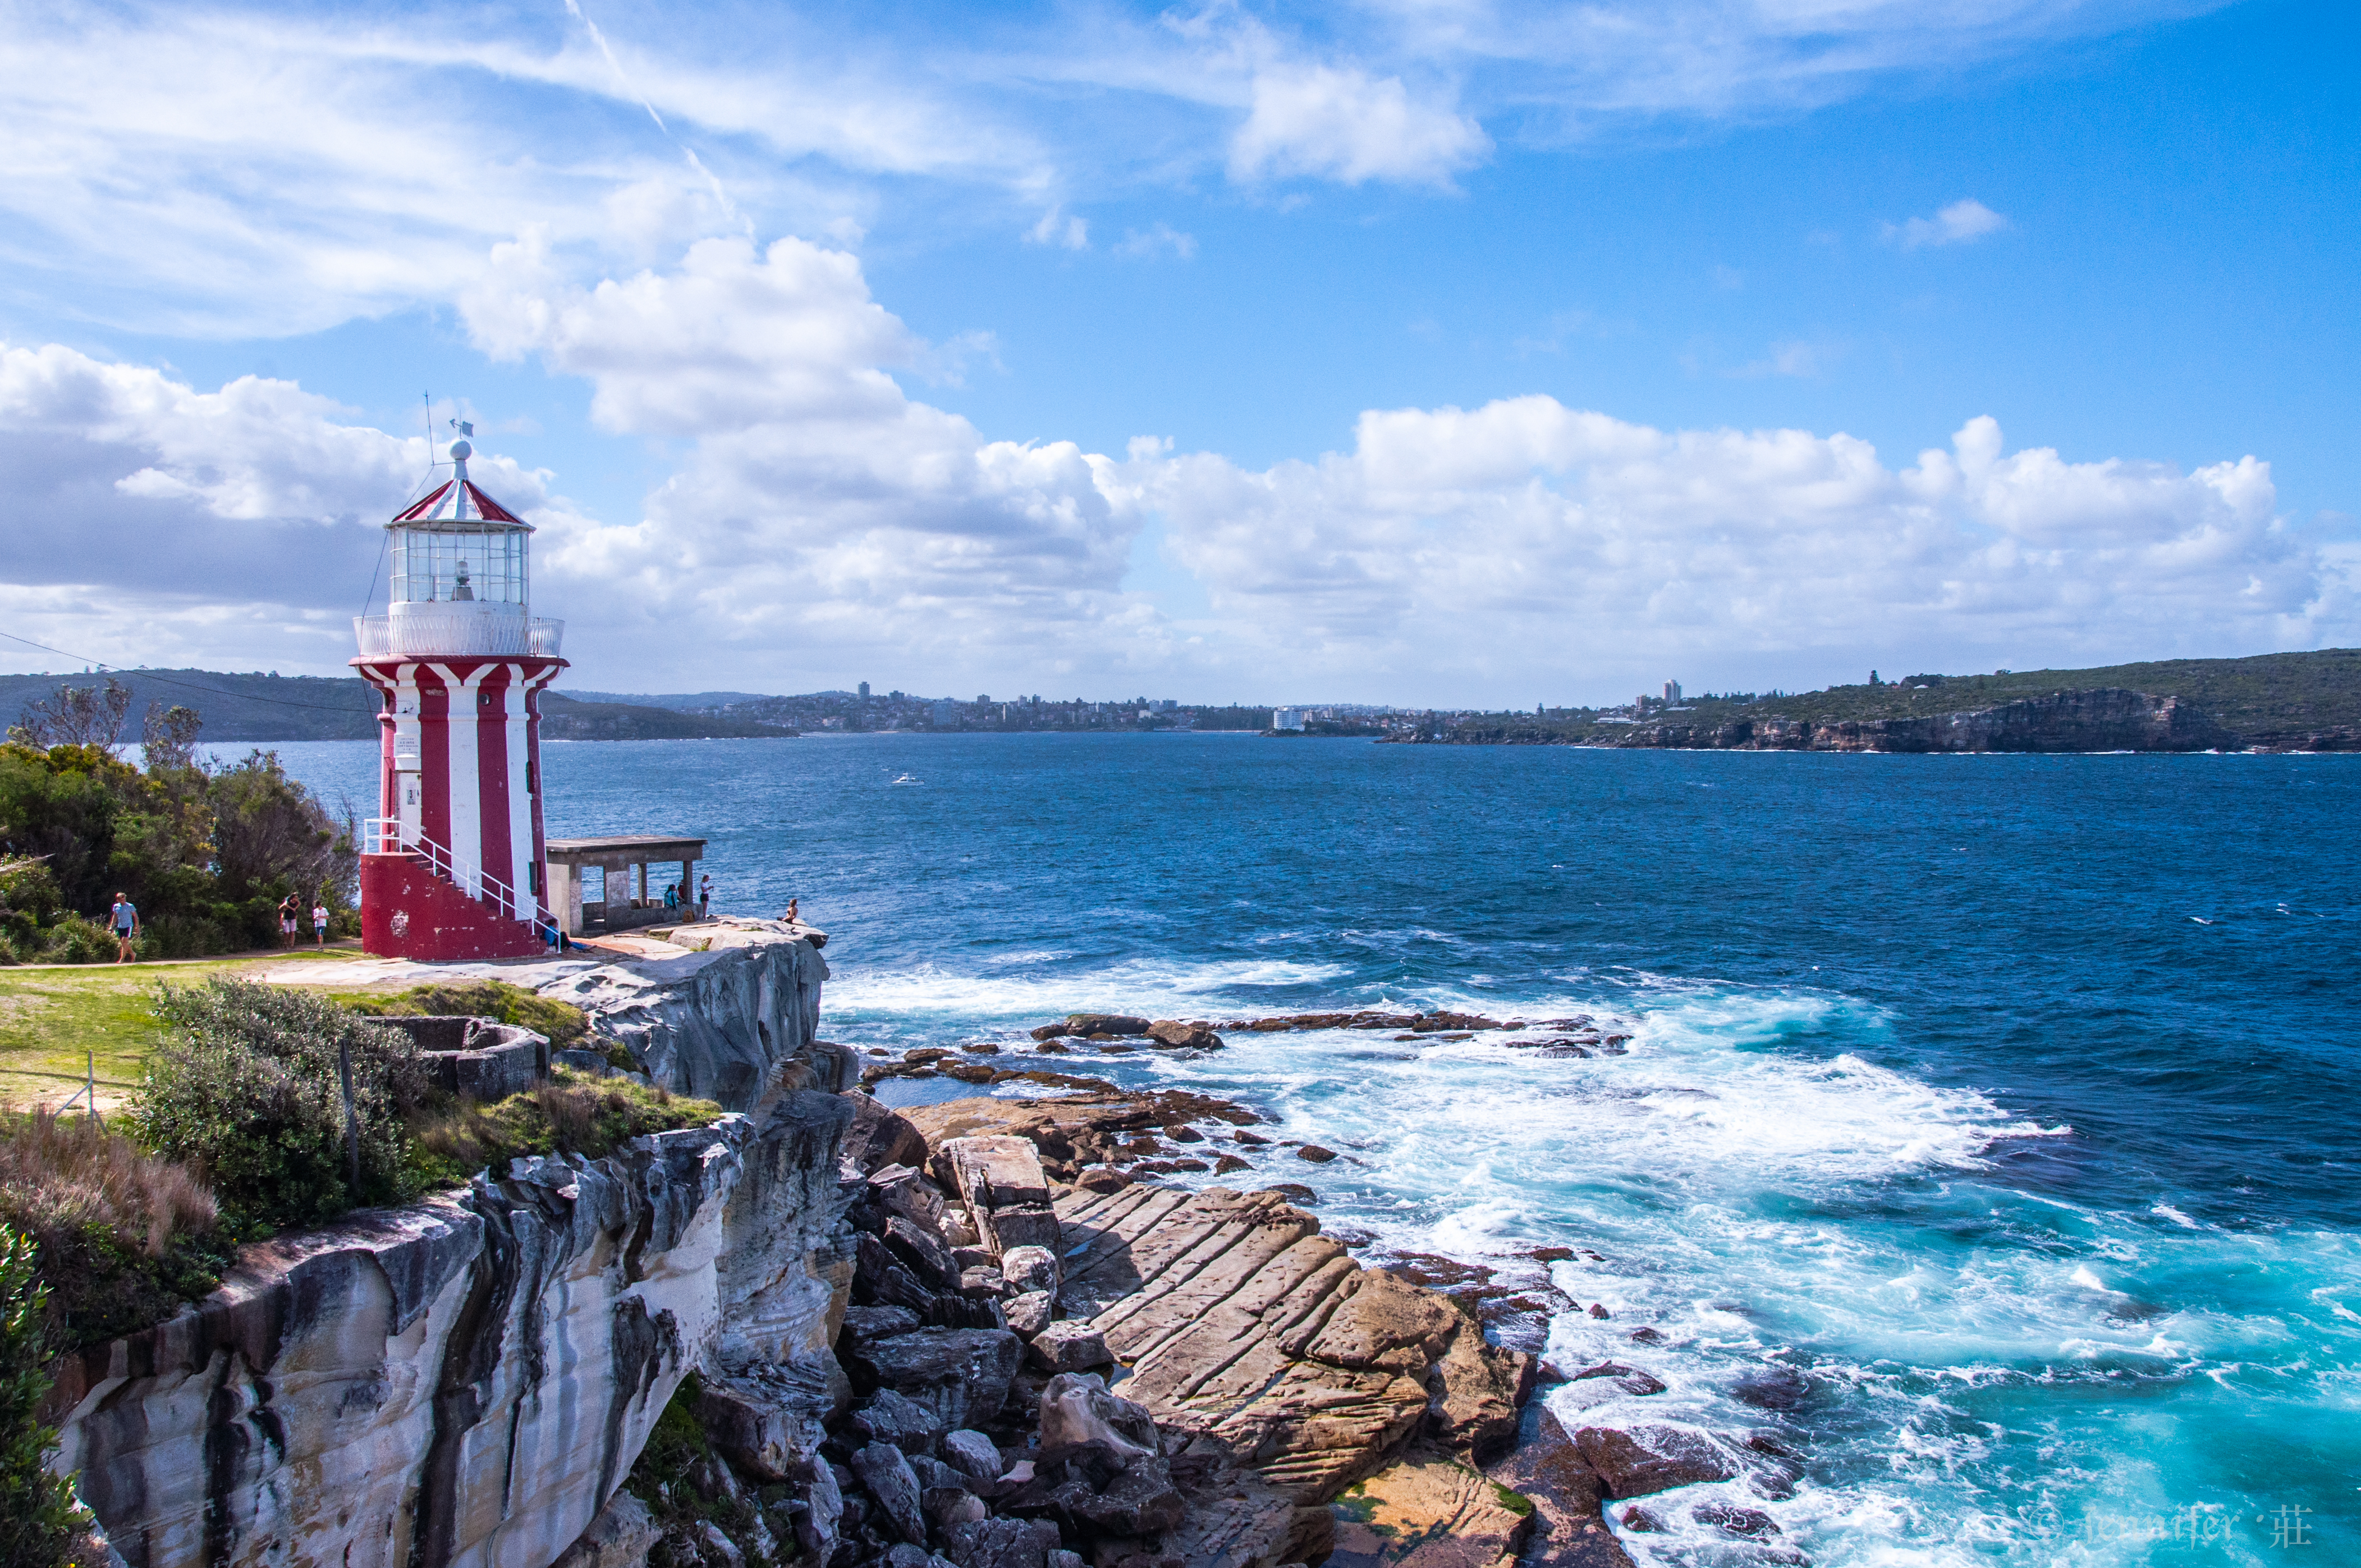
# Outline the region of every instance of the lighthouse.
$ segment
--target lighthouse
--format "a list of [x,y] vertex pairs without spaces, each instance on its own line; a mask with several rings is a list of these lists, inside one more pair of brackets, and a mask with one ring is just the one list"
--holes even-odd
[[452,477],[387,523],[392,571],[388,612],[356,619],[358,656],[350,662],[380,699],[379,813],[368,822],[359,872],[364,948],[373,954],[424,959],[488,959],[534,955],[551,937],[538,741],[538,696],[566,665],[559,655],[564,622],[533,618],[529,608],[530,526],[469,478],[470,426],[449,447]]

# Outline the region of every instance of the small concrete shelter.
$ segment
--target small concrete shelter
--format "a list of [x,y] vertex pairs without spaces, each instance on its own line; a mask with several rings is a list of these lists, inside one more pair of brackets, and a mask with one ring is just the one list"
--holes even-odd
[[[703,858],[706,839],[656,836],[626,836],[546,841],[551,909],[569,938],[697,919],[695,896],[697,862]],[[679,903],[667,906],[664,896],[674,865],[678,867]],[[585,897],[587,873],[598,872],[594,897]]]

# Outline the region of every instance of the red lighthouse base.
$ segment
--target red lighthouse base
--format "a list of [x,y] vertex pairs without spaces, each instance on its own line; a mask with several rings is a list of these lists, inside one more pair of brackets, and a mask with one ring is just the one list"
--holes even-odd
[[429,961],[521,958],[543,956],[548,949],[528,923],[501,916],[435,873],[422,857],[402,853],[370,853],[360,856],[359,877],[364,949],[371,954]]

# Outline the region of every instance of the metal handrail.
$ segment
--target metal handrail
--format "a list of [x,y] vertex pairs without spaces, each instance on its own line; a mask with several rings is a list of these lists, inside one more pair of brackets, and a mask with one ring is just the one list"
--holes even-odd
[[[373,817],[364,819],[364,839],[377,842],[376,853],[415,853],[424,860],[429,870],[479,903],[484,901],[484,893],[467,894],[467,883],[472,880],[479,889],[495,890],[503,909],[512,910],[522,901],[513,887],[421,833],[412,837],[399,817]],[[563,930],[553,919],[542,917],[537,898],[531,906],[535,913],[521,918],[535,932],[563,938]]]

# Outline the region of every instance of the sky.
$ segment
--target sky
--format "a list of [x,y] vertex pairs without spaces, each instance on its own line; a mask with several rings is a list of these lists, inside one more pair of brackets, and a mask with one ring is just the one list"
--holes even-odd
[[383,606],[382,522],[427,483],[458,418],[476,424],[477,481],[534,523],[534,611],[566,620],[570,684],[600,690],[880,691],[1504,707],[1620,701],[1672,677],[1692,691],[1798,689],[1867,677],[2236,654],[2361,643],[2361,96],[2351,90],[2361,18],[2350,5],[2189,0],[1376,0],[1322,5],[539,4],[372,8],[47,2],[0,7],[8,155],[0,160],[0,669],[152,664],[339,674],[357,612]]

